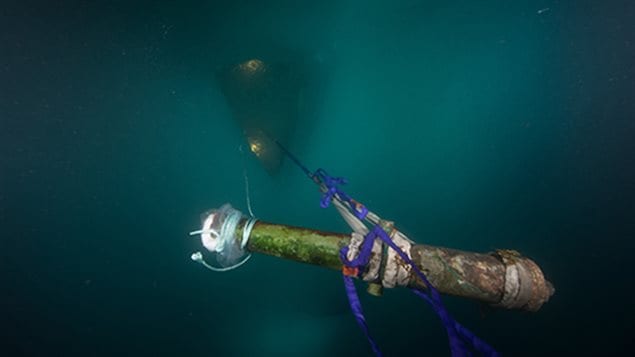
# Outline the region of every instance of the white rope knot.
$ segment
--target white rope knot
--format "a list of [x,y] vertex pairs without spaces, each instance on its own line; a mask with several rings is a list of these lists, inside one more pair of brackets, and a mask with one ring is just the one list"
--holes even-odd
[[225,204],[218,210],[211,210],[204,218],[201,230],[190,232],[190,236],[200,235],[202,245],[210,252],[214,254],[216,262],[222,267],[216,267],[204,261],[202,252],[195,252],[191,257],[192,260],[201,264],[207,268],[214,271],[227,271],[237,268],[245,263],[252,255],[245,250],[252,230],[256,222],[256,218],[252,217],[244,224],[240,241],[237,240],[237,226],[244,217],[240,211],[236,210],[229,204]]

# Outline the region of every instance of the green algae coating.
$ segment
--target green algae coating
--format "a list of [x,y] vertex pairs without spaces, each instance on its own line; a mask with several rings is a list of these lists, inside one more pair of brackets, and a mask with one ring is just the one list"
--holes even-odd
[[[490,255],[422,245],[413,245],[411,252],[414,261],[441,293],[468,298],[488,303],[499,303],[503,292],[505,283],[505,265],[496,258]],[[324,232],[303,228],[257,221],[253,227],[247,246],[248,251],[287,259],[337,270],[341,270],[342,265],[339,259],[340,249],[349,244],[350,236],[346,234]],[[426,290],[425,284],[412,273],[409,286]],[[242,220],[235,231],[238,237],[242,236],[243,228],[247,220]],[[372,289],[370,293],[379,293]],[[543,299],[540,304],[547,300]]]
[[[297,227],[274,224],[258,221],[253,228],[246,248],[250,251],[293,260],[300,262],[338,270],[341,270],[342,265],[339,259],[339,252],[341,248],[349,243],[350,235],[335,233],[329,233]],[[243,221],[237,229],[242,232]]]

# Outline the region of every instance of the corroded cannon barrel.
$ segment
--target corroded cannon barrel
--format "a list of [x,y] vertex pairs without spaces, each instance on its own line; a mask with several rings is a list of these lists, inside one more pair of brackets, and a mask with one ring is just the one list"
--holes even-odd
[[[483,302],[502,308],[536,311],[546,302],[555,291],[551,283],[546,280],[541,270],[536,263],[513,250],[499,250],[489,253],[477,253],[420,244],[414,244],[410,250],[410,256],[429,280],[441,293],[458,296]],[[269,255],[337,270],[342,270],[342,264],[339,258],[339,250],[350,243],[350,235],[346,234],[325,232],[304,228],[258,221],[252,228],[247,245],[248,251]],[[411,271],[407,286],[426,289],[425,284]],[[368,292],[375,295],[381,295],[381,285],[370,282]],[[244,219],[236,226],[237,234],[242,231],[248,220]]]

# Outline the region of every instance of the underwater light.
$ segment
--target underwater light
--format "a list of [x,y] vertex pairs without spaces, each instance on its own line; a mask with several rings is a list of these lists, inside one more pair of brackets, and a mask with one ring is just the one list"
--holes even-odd
[[258,139],[253,137],[248,138],[250,150],[257,156],[260,157],[263,153],[263,146],[262,142]]
[[239,64],[238,67],[240,71],[244,74],[249,75],[253,75],[259,72],[263,72],[267,69],[265,65],[261,60],[257,59],[251,59]]

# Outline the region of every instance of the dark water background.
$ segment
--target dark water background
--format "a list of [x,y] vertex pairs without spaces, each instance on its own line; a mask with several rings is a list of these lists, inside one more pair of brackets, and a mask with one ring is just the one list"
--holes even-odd
[[[240,54],[263,51],[283,59],[290,53],[304,59],[312,79],[307,109],[294,128],[289,145],[312,169],[320,166],[350,179],[349,192],[385,217],[393,219],[418,242],[478,251],[512,247],[537,261],[556,288],[556,295],[537,313],[497,311],[483,315],[477,303],[455,298],[445,299],[456,318],[505,355],[628,355],[633,345],[633,253],[635,234],[635,7],[631,1],[411,1],[213,1],[3,2],[0,10],[0,354],[7,356],[302,356],[370,355],[370,350],[349,311],[339,275],[334,272],[259,255],[236,271],[215,275],[188,259],[199,245],[186,234],[199,226],[199,213],[227,202],[246,211],[240,133],[215,80],[214,69]],[[429,308],[406,291],[392,290],[379,299],[361,293],[369,324],[386,355],[449,355],[443,328]],[[318,208],[318,191],[287,161],[278,175],[269,176],[252,156],[245,157],[255,215],[268,221],[346,232],[336,213]]]

